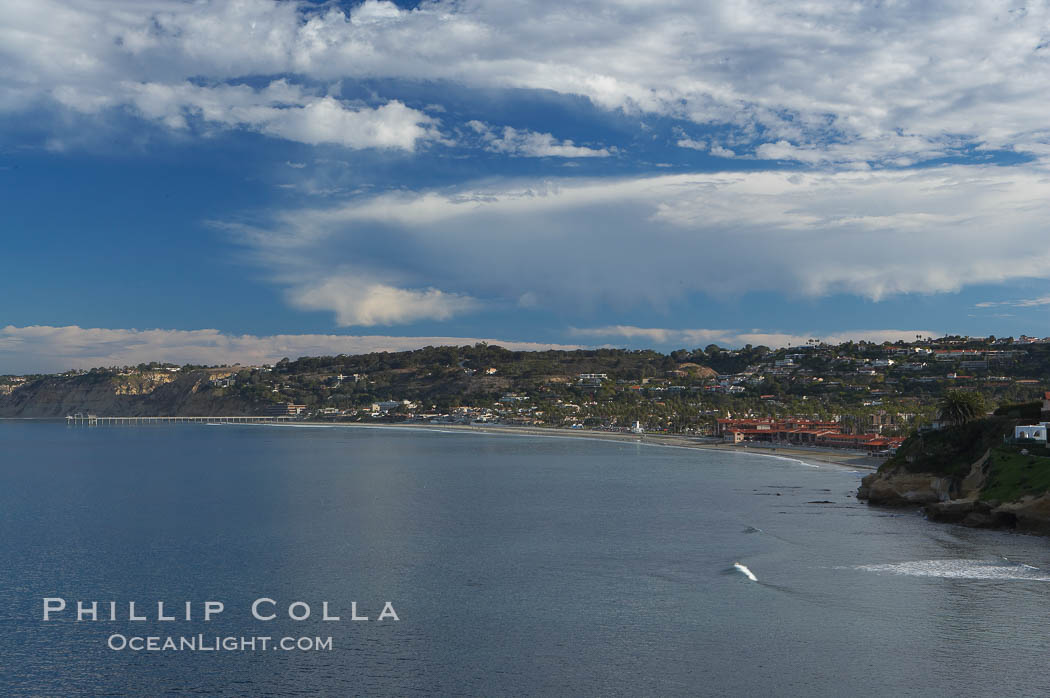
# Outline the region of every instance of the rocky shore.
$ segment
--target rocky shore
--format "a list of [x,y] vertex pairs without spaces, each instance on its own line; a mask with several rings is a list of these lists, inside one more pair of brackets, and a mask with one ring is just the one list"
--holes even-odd
[[993,499],[981,499],[979,486],[975,488],[963,488],[949,478],[928,474],[901,473],[891,474],[876,472],[865,477],[858,492],[858,499],[867,500],[869,504],[888,507],[921,507],[928,520],[936,522],[950,523],[982,528],[1012,529],[1050,535],[1050,493],[1027,495],[1016,501],[1003,502]]
[[895,507],[921,507],[927,518],[932,521],[985,528],[1008,529],[1050,535],[1050,493],[1041,483],[1050,459],[992,442],[969,463],[959,461],[966,449],[941,454],[941,461],[927,457],[940,446],[926,441],[906,442],[898,456],[864,478],[856,496],[874,506]]

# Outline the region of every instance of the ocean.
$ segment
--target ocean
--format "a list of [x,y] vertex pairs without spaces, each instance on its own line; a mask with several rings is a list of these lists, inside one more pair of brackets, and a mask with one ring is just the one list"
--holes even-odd
[[[586,439],[373,428],[214,425],[71,427],[59,423],[0,421],[0,695],[799,695],[1041,695],[1050,691],[1050,543],[1046,538],[933,524],[913,512],[871,508],[854,499],[862,472],[774,457]],[[292,648],[241,646],[249,639],[291,640]],[[224,605],[205,622],[206,601]],[[167,637],[195,648],[163,649]]]

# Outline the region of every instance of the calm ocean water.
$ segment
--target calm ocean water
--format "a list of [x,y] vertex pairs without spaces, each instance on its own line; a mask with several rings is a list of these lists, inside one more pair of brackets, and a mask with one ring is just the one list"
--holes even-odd
[[[249,426],[68,427],[64,424],[0,422],[0,695],[326,694],[559,695],[1041,695],[1050,690],[1050,540],[931,524],[913,514],[870,509],[853,498],[861,473],[767,457],[575,439],[370,429]],[[210,622],[100,622],[42,621],[43,597],[123,602],[143,606],[222,600],[226,611]],[[139,652],[107,648],[109,636],[197,635],[332,637],[331,651]],[[314,614],[306,621],[254,621],[249,606],[259,597],[309,603]],[[385,601],[391,601],[400,620],[375,621]],[[318,620],[323,600],[341,622]],[[350,601],[372,621],[350,622]]]

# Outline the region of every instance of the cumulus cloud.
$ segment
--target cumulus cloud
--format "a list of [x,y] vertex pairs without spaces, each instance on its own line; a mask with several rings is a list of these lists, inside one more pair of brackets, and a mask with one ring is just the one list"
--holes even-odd
[[[946,166],[933,169],[810,173],[769,171],[596,180],[574,179],[495,181],[450,190],[384,193],[325,208],[299,208],[279,214],[269,225],[239,233],[241,242],[295,298],[308,297],[311,308],[328,307],[348,320],[396,322],[400,312],[360,310],[367,293],[341,294],[338,279],[361,278],[414,293],[382,295],[385,307],[433,304],[440,313],[465,311],[477,304],[508,307],[527,297],[530,305],[583,315],[597,307],[662,309],[697,292],[720,298],[755,291],[772,291],[804,298],[843,293],[878,300],[894,294],[955,292],[967,285],[1027,278],[1050,278],[1050,253],[1045,246],[1046,221],[1050,219],[1050,177],[1038,167]],[[416,318],[428,311],[404,310],[402,318]]]
[[291,334],[264,336],[226,334],[214,329],[191,330],[82,328],[77,326],[0,327],[0,374],[15,374],[62,371],[70,369],[130,365],[151,361],[208,365],[273,363],[285,357],[349,354],[417,349],[426,346],[459,346],[485,342],[512,350],[535,351],[550,349],[575,349],[579,346],[456,337],[351,336],[315,334]]
[[245,129],[288,140],[314,145],[328,143],[354,148],[393,148],[412,151],[417,143],[434,137],[434,119],[395,100],[375,108],[348,105],[329,96],[315,96],[282,78],[259,90],[243,85],[201,86],[186,82],[176,84],[124,82],[106,95],[92,95],[74,87],[55,92],[55,98],[76,111],[92,112],[119,103],[126,104],[142,116],[177,130],[187,129],[193,119],[200,119],[204,124]]
[[[405,79],[446,81],[469,89],[529,88],[585,97],[601,108],[656,114],[729,129],[749,150],[725,141],[721,146],[747,156],[765,144],[762,157],[807,162],[867,162],[896,165],[952,154],[966,147],[1015,149],[1045,157],[1050,144],[1045,118],[1045,95],[1050,93],[1050,7],[1038,2],[1012,8],[993,0],[965,3],[842,3],[830,0],[801,3],[766,0],[729,4],[717,1],[637,3],[578,0],[569,3],[436,0],[407,11],[387,1],[368,0],[347,11],[335,5],[270,0],[146,1],[131,4],[106,0],[9,0],[0,6],[0,57],[6,69],[0,80],[0,109],[19,110],[47,98],[79,110],[100,110],[125,100],[114,86],[127,82],[179,85],[191,79],[216,84],[249,76],[294,76],[296,80],[334,84],[341,80]],[[322,102],[308,119],[341,118]],[[277,135],[299,132],[294,124],[274,127]]]
[[483,122],[472,120],[467,125],[479,135],[486,149],[495,152],[524,157],[553,157],[570,158],[593,157],[607,157],[611,155],[610,150],[605,148],[593,148],[575,145],[572,140],[557,141],[551,133],[540,133],[524,130],[520,130],[507,126],[499,134]]
[[342,326],[364,326],[402,324],[423,319],[446,320],[456,315],[475,309],[478,305],[476,300],[467,296],[431,288],[420,290],[404,289],[380,283],[368,283],[352,277],[332,277],[316,285],[309,285],[296,288],[290,294],[294,306],[309,310],[334,310],[337,323]]
[[678,329],[644,328],[632,326],[618,325],[592,328],[573,328],[570,333],[574,336],[601,339],[621,338],[629,342],[642,341],[654,345],[694,348],[715,344],[727,348],[736,348],[750,344],[756,346],[764,345],[773,348],[804,345],[814,339],[831,344],[837,344],[849,341],[882,343],[900,340],[913,340],[917,335],[934,336],[940,334],[924,330],[859,330],[838,332],[833,334],[819,333],[798,334],[753,330],[747,331],[728,329]]
[[[346,102],[281,78],[258,90],[231,80],[261,74],[296,74],[286,62],[286,32],[297,27],[301,16],[294,3],[252,2],[218,2],[190,5],[162,0],[129,6],[105,1],[29,2],[15,0],[0,7],[0,57],[11,68],[0,81],[0,92],[18,97],[0,101],[0,109],[19,110],[50,101],[75,112],[97,115],[120,106],[174,130],[184,130],[197,119],[207,126],[247,129],[283,139],[310,144],[335,144],[351,148],[391,148],[413,151],[420,142],[437,138],[435,119],[394,99],[376,107]],[[256,56],[236,69],[248,51]]]
[[690,138],[681,138],[675,143],[679,147],[702,151],[708,150],[708,144],[704,141],[697,140]]

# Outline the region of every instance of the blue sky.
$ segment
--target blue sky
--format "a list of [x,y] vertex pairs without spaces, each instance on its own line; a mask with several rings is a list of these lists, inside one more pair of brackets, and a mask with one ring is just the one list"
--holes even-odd
[[783,345],[811,338],[897,339],[922,334],[1045,335],[1050,307],[1050,177],[1046,95],[1050,93],[1050,8],[984,1],[938,7],[926,3],[748,2],[385,2],[10,0],[0,16],[0,205],[4,210],[0,286],[0,374],[157,360],[215,363],[477,341],[524,347],[605,345],[667,349],[748,342]]

